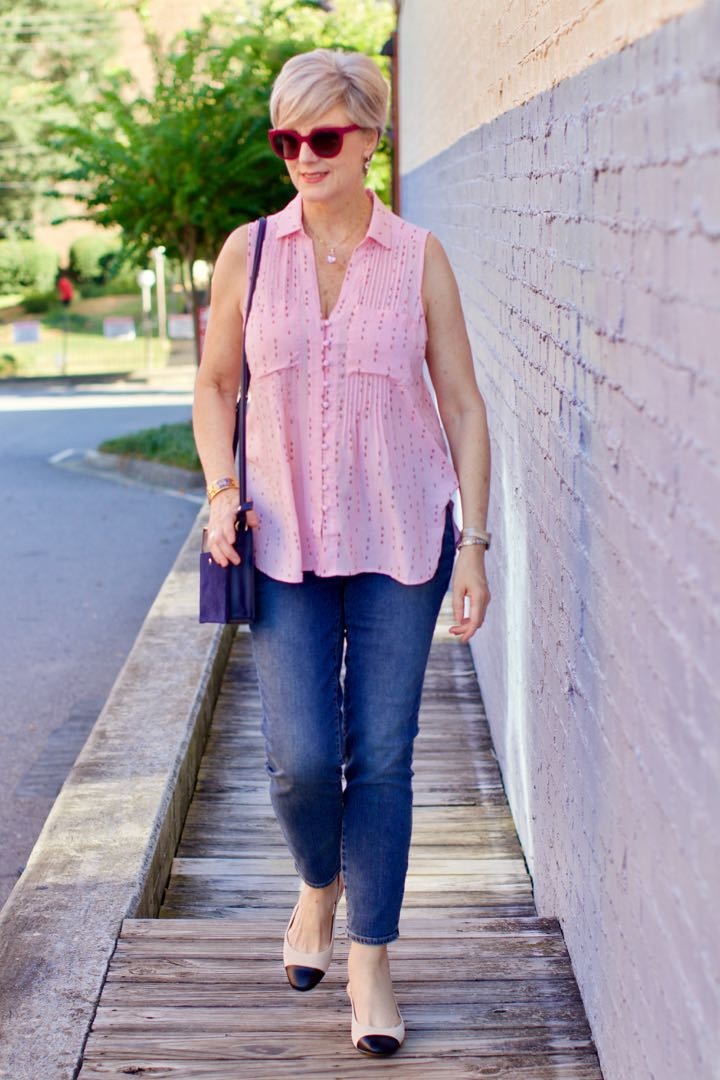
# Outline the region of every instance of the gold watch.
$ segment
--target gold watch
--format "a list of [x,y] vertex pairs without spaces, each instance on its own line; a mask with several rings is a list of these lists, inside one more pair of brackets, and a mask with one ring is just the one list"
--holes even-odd
[[209,503],[221,491],[229,489],[235,489],[239,490],[239,484],[237,479],[232,476],[226,476],[215,481],[207,487],[207,497]]

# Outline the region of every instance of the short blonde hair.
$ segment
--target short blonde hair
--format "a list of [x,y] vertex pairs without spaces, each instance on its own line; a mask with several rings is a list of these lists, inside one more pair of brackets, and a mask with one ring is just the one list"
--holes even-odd
[[270,99],[270,113],[273,127],[279,126],[280,120],[287,125],[309,123],[338,104],[345,106],[350,121],[362,127],[376,129],[381,136],[385,129],[389,91],[387,82],[376,62],[363,53],[338,51],[320,48],[290,58],[283,66],[274,83]]

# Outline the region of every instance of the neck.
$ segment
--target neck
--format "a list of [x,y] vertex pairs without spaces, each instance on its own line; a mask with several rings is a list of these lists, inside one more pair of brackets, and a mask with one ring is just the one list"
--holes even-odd
[[331,240],[347,233],[349,228],[355,223],[359,229],[362,224],[367,229],[373,209],[372,197],[363,186],[343,198],[322,202],[307,202],[302,199],[302,212],[303,222],[314,232],[327,240]]

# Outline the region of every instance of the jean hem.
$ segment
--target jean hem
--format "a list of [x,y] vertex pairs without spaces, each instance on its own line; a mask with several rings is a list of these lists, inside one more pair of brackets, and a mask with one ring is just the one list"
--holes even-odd
[[346,928],[346,936],[352,941],[359,943],[371,945],[380,945],[387,944],[395,940],[399,937],[399,929],[392,934],[381,937],[371,937],[355,934]]
[[303,884],[305,884],[312,888],[324,888],[326,887],[335,881],[341,871],[341,868],[339,868],[332,877],[325,882],[320,884],[315,885],[303,878],[301,874],[298,874]]

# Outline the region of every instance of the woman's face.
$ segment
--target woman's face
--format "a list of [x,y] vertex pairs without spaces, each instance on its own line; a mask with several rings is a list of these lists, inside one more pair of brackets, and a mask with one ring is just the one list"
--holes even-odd
[[[374,151],[377,141],[377,132],[367,129],[350,131],[344,135],[343,148],[336,157],[326,158],[315,155],[307,142],[302,142],[298,158],[285,161],[292,182],[305,201],[312,202],[334,201],[364,187],[363,161]],[[276,126],[291,128],[303,136],[315,128],[328,126],[345,127],[351,123],[343,106],[337,105],[316,118],[310,123],[292,125],[281,122]]]

